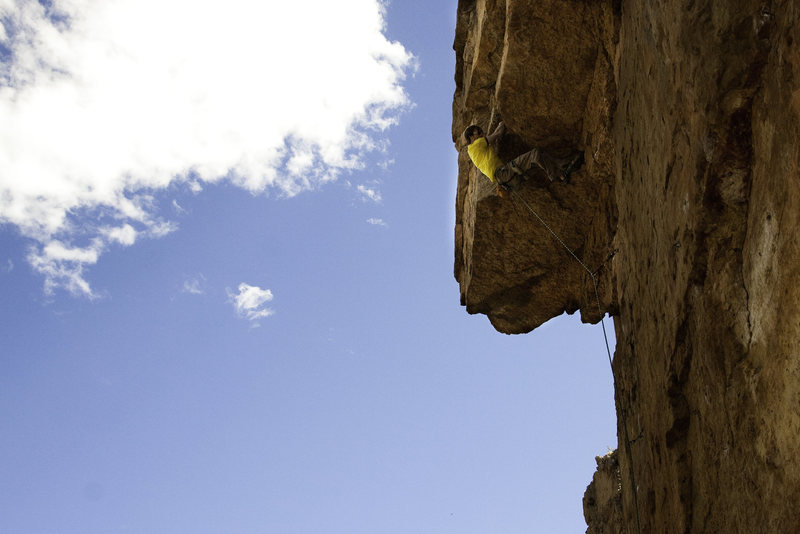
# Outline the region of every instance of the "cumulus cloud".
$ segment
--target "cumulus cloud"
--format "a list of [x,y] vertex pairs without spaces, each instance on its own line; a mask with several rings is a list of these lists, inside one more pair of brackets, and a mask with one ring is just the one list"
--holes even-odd
[[275,311],[264,307],[264,304],[273,300],[273,295],[271,290],[262,288],[244,283],[240,283],[238,287],[238,291],[234,293],[231,289],[227,290],[229,299],[239,316],[248,320],[256,326],[258,320],[272,315]]
[[[366,153],[386,146],[380,136],[410,104],[401,83],[415,61],[401,44],[385,39],[383,0],[294,0],[286,2],[227,1],[223,10],[219,3],[184,0],[0,0],[0,222],[15,225],[32,243],[27,260],[45,279],[45,290],[63,287],[77,294],[95,295],[83,272],[110,246],[131,246],[141,238],[161,237],[177,228],[157,212],[155,197],[170,185],[179,184],[198,194],[206,184],[225,180],[255,193],[268,192],[290,197],[364,166]],[[378,191],[358,188],[367,199],[380,200]]]
[[377,226],[382,226],[386,228],[387,224],[383,219],[379,218],[370,218],[366,220],[369,224]]

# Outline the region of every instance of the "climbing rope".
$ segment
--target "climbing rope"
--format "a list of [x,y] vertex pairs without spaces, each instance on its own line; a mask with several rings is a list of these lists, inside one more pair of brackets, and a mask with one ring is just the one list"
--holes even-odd
[[[598,311],[600,313],[602,329],[609,362],[613,376],[613,362],[606,330],[604,323],[604,315],[600,301],[597,282],[595,275],[599,270],[592,272],[564,242],[558,235],[539,215],[517,191],[511,189],[512,199],[518,199],[525,206],[559,243],[577,262],[586,272],[589,276],[593,284]],[[620,409],[626,447],[629,462],[631,483],[632,484],[637,532],[641,534],[637,489],[635,478],[633,460],[631,449],[631,442],[628,431],[624,408],[620,404]],[[606,261],[610,260],[616,252],[615,250]]]

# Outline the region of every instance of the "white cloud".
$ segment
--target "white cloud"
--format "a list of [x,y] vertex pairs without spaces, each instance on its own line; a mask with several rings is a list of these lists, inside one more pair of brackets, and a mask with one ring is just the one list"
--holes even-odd
[[370,200],[370,201],[378,203],[382,201],[382,197],[381,192],[375,189],[369,188],[363,185],[358,185],[357,189],[362,195],[365,200]]
[[383,219],[379,218],[370,218],[366,220],[369,224],[373,225],[386,227],[388,225],[387,224]]
[[201,273],[188,279],[184,282],[182,292],[197,295],[205,294],[206,279]]
[[[225,180],[256,193],[269,190],[288,197],[336,179],[341,173],[364,167],[365,153],[385,148],[380,134],[410,105],[401,83],[415,62],[401,44],[385,39],[383,0],[297,0],[277,2],[230,0],[224,4],[183,0],[52,0],[48,9],[36,0],[0,0],[1,42],[11,53],[0,65],[0,221],[15,225],[34,243],[27,258],[44,277],[46,290],[62,286],[78,294],[94,295],[83,273],[111,245],[131,246],[141,237],[160,237],[176,228],[157,213],[154,197],[171,184],[182,183],[194,194],[204,190],[204,184]],[[358,188],[367,198],[380,200],[380,192]]]
[[183,214],[187,213],[187,210],[182,207],[177,201],[173,199],[172,202],[172,206],[176,214],[182,215]]
[[273,310],[264,307],[264,304],[273,300],[273,295],[271,290],[262,288],[244,283],[240,283],[238,287],[238,292],[235,293],[229,289],[227,290],[230,302],[232,302],[236,311],[239,316],[248,320],[256,326],[259,319],[267,317],[273,314]]
[[103,229],[102,233],[107,237],[109,242],[116,242],[123,245],[129,246],[135,243],[137,235],[136,230],[129,224],[125,224],[119,227],[108,227]]

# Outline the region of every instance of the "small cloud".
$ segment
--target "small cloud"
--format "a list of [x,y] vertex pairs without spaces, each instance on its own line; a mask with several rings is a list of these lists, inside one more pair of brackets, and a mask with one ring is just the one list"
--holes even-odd
[[202,274],[199,274],[186,280],[183,285],[182,292],[191,294],[196,295],[200,295],[205,293],[206,280]]
[[172,204],[174,211],[179,215],[187,213],[187,209],[186,211],[182,206],[181,207],[177,201],[173,199]]
[[156,223],[152,223],[150,227],[148,232],[148,236],[152,237],[157,238],[163,237],[177,230],[178,226],[174,223],[169,221],[160,221]]
[[370,218],[366,221],[371,225],[380,226],[384,227],[388,226],[386,222],[383,219],[379,218]]
[[76,247],[71,247],[59,241],[53,240],[44,247],[44,253],[51,259],[55,261],[60,261],[82,263],[93,264],[97,261],[99,254],[99,247],[100,243],[96,241],[89,246],[84,248]]
[[134,244],[137,236],[136,230],[129,224],[126,224],[120,227],[108,228],[102,229],[102,233],[107,237],[109,242],[116,242],[125,246],[130,246]]
[[252,322],[254,327],[259,326],[257,320],[273,315],[275,311],[264,307],[264,304],[273,300],[273,295],[271,290],[262,288],[244,283],[240,283],[238,287],[238,294],[229,289],[227,290],[229,301],[233,304],[236,311],[239,316]]
[[96,225],[85,225],[84,235],[95,234],[85,246],[74,246],[70,239],[51,238],[46,240],[42,238],[38,244],[33,244],[29,249],[26,258],[34,270],[44,276],[44,293],[50,297],[58,287],[65,289],[75,296],[81,295],[94,300],[99,296],[91,287],[85,276],[85,268],[96,264],[101,254],[114,244],[132,246],[140,236],[155,238],[162,237],[175,230],[178,226],[173,223],[145,216],[140,231],[127,223],[120,226]]
[[4,270],[6,273],[10,273],[12,272],[14,268],[14,264],[12,260],[10,259],[8,259],[5,267]]
[[28,254],[27,258],[33,269],[45,276],[44,291],[45,295],[51,296],[57,287],[62,287],[74,295],[83,295],[90,299],[98,298],[97,294],[93,291],[84,277],[84,266],[94,264],[99,253],[98,248],[87,248],[83,249],[69,248],[58,242],[52,242],[42,248],[31,247]]
[[382,197],[380,192],[374,189],[365,187],[364,185],[358,185],[357,189],[363,196],[365,200],[369,200],[378,203],[382,201]]
[[388,159],[378,162],[377,165],[378,167],[384,170],[386,170],[395,163],[395,159]]

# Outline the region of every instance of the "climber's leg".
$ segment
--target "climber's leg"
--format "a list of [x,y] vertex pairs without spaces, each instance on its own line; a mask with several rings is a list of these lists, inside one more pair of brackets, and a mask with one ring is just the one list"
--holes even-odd
[[561,168],[559,162],[538,148],[535,148],[521,155],[511,161],[511,165],[515,166],[527,174],[532,168],[539,168],[543,170],[550,181],[556,180],[560,180],[561,176]]
[[578,162],[575,156],[568,158],[556,158],[538,148],[534,148],[511,161],[509,165],[514,166],[520,169],[525,173],[535,166],[543,170],[550,181],[558,180],[564,182],[568,178],[570,173],[578,168],[583,161]]
[[523,181],[525,177],[519,169],[513,167],[511,163],[507,163],[497,168],[495,172],[495,179],[499,186],[503,187],[507,190],[511,190],[515,188]]

